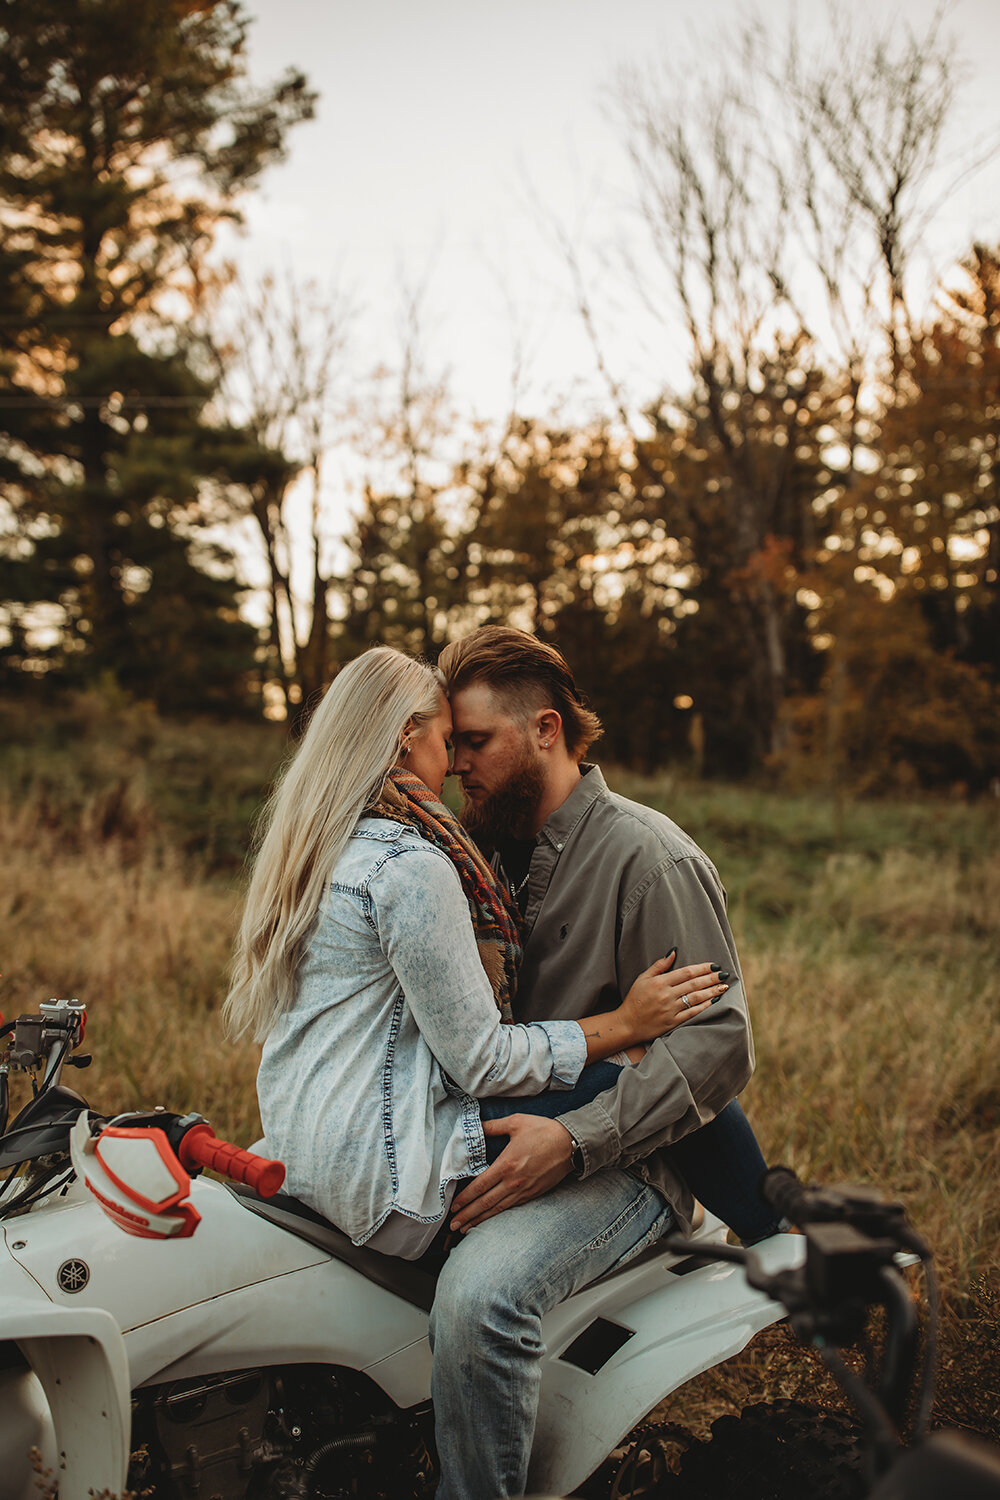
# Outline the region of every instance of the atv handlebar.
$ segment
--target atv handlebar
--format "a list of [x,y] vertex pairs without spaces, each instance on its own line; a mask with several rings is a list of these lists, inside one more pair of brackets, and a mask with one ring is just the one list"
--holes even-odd
[[186,1130],[177,1148],[177,1156],[186,1170],[198,1167],[205,1167],[251,1187],[262,1197],[271,1197],[280,1189],[285,1177],[285,1167],[280,1161],[264,1159],[216,1137],[207,1123],[200,1123]]
[[780,1165],[768,1169],[761,1178],[759,1188],[761,1196],[784,1219],[804,1230],[824,1224],[850,1225],[861,1234],[876,1238],[886,1237],[898,1241],[897,1248],[914,1251],[923,1259],[928,1254],[927,1248],[907,1223],[903,1204],[886,1198],[870,1188],[859,1186],[833,1188],[802,1183],[791,1169]]
[[[836,1188],[803,1184],[789,1168],[778,1165],[765,1172],[758,1186],[762,1197],[783,1218],[803,1230],[806,1254],[800,1267],[769,1273],[753,1250],[669,1236],[665,1244],[677,1254],[742,1263],[749,1285],[784,1305],[794,1334],[815,1346],[835,1378],[862,1413],[869,1428],[875,1472],[884,1474],[896,1460],[912,1396],[918,1398],[909,1425],[912,1439],[925,1436],[933,1390],[933,1360],[938,1298],[929,1249],[906,1221],[902,1205],[860,1185]],[[885,1309],[885,1337],[877,1369],[870,1370],[867,1382],[856,1376],[836,1352],[863,1337],[869,1310],[878,1307]],[[929,1299],[922,1361],[920,1357],[917,1309],[896,1265],[900,1257],[922,1260]]]

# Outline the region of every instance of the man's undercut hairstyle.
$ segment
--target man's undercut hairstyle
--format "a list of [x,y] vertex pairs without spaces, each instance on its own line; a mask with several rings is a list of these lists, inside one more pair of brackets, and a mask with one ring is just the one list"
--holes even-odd
[[477,683],[486,685],[511,716],[525,721],[540,709],[553,708],[560,714],[567,747],[577,762],[581,761],[590,745],[603,733],[599,718],[585,705],[568,664],[558,650],[530,634],[511,627],[485,625],[469,635],[444,647],[438,662],[451,694]]

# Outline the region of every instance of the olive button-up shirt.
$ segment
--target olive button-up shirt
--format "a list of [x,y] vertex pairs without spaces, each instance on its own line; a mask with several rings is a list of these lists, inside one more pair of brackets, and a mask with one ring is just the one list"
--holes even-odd
[[674,1208],[682,1227],[688,1227],[694,1200],[662,1148],[709,1121],[742,1090],[754,1068],[753,1042],[736,948],[727,918],[725,893],[714,865],[687,834],[667,816],[611,792],[598,768],[584,765],[580,783],[543,826],[531,857],[524,904],[524,952],[513,1010],[517,1022],[579,1018],[616,1007],[641,972],[677,945],[676,966],[714,961],[730,972],[729,991],[712,1007],[652,1043],[640,1065],[623,1069],[616,1088],[560,1118],[581,1148],[584,1176],[610,1164],[628,1168],[662,1192]]

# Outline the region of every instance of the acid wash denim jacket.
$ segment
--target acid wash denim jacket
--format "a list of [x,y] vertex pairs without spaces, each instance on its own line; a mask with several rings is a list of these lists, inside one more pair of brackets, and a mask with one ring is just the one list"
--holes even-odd
[[487,1161],[476,1097],[529,1095],[574,1085],[586,1061],[586,1038],[574,1019],[504,1026],[478,953],[466,898],[450,858],[411,829],[393,821],[363,817],[338,861],[298,972],[293,1001],[266,1038],[256,1084],[267,1149],[287,1166],[286,1191],[311,1205],[360,1244],[377,1235],[376,1246],[411,1259],[426,1249],[447,1211],[458,1180],[480,1173]]

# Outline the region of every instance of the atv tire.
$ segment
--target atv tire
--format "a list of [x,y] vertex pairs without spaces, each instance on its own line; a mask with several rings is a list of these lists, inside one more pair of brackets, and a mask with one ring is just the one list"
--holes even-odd
[[723,1416],[712,1423],[710,1440],[695,1441],[682,1453],[678,1473],[664,1476],[657,1493],[664,1500],[794,1500],[862,1500],[868,1489],[864,1476],[864,1440],[862,1432],[844,1412],[818,1409],[795,1400],[781,1399],[746,1407],[739,1416]]

